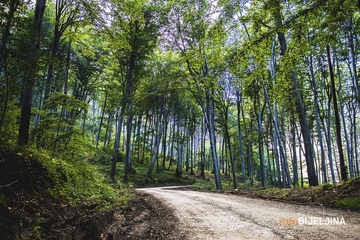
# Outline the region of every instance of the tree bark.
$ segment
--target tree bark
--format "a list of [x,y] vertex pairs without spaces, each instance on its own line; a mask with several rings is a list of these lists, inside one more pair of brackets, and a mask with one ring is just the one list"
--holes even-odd
[[114,146],[114,153],[112,159],[112,163],[110,173],[110,179],[114,180],[115,179],[116,165],[118,158],[119,155],[120,139],[122,128],[123,121],[125,108],[126,105],[123,100],[123,102],[120,110],[119,119],[118,117],[116,132]]
[[163,117],[164,111],[164,107],[165,103],[162,103],[161,109],[160,110],[157,115],[158,115],[156,120],[154,132],[155,132],[155,136],[152,149],[149,168],[147,173],[147,177],[149,180],[152,176],[152,173],[155,161],[158,160],[159,154],[160,143],[161,137],[163,133],[164,128],[164,124],[162,124],[164,116]]
[[335,120],[336,135],[337,139],[337,143],[339,155],[340,164],[341,178],[344,181],[348,180],[347,173],[347,167],[345,163],[342,144],[341,127],[339,113],[337,102],[336,92],[335,85],[335,79],[331,60],[330,49],[329,45],[326,46],[326,47],[328,62],[330,75],[331,85],[331,90],[333,99],[333,103]]
[[6,115],[9,100],[11,93],[9,92],[9,88],[10,80],[8,75],[7,66],[7,60],[9,55],[8,51],[9,51],[7,46],[10,40],[11,34],[11,29],[13,25],[13,21],[15,13],[17,10],[20,3],[20,1],[18,0],[11,0],[9,3],[9,11],[7,15],[6,20],[4,31],[2,31],[2,35],[0,47],[0,76],[4,76],[5,80],[5,82],[1,82],[2,85],[5,86],[5,93],[1,93],[0,95],[1,99],[0,108],[2,108],[2,110],[0,118],[0,129],[2,125]]
[[[29,135],[31,112],[33,92],[33,89],[35,81],[37,68],[37,62],[38,60],[36,56],[32,60],[32,65],[31,73],[26,77],[25,82],[25,88],[24,92],[22,105],[21,110],[20,122],[18,140],[18,145],[24,145],[28,144],[29,139]],[[36,26],[34,42],[34,48],[37,56],[40,49],[40,38],[43,19],[45,9],[46,5],[46,0],[37,0],[35,9],[34,22]]]
[[233,154],[231,141],[229,132],[228,127],[228,106],[225,106],[225,136],[229,150],[230,159],[231,163],[232,174],[233,178],[233,185],[234,189],[237,189],[238,185],[237,187],[236,170],[235,162]]
[[242,180],[244,184],[246,180],[245,167],[245,160],[243,146],[243,141],[241,125],[241,103],[242,99],[240,91],[240,89],[237,89],[236,93],[237,95],[237,118],[238,132],[239,138],[240,156],[241,163],[242,179]]
[[206,103],[207,101],[206,111],[207,123],[210,140],[210,147],[211,153],[213,160],[213,168],[215,180],[215,182],[217,190],[222,190],[222,184],[221,184],[219,168],[218,157],[216,151],[215,127],[214,124],[214,100],[212,96],[211,98],[209,92],[206,92]]
[[314,108],[316,124],[317,132],[321,150],[321,161],[322,171],[323,183],[328,183],[325,158],[325,152],[321,130],[321,127],[319,117],[319,112],[320,112],[317,95],[318,97],[317,85],[314,72],[313,65],[313,61],[312,54],[309,54],[310,73],[313,86],[314,102]]
[[101,114],[100,121],[98,129],[98,131],[96,139],[96,147],[97,149],[101,133],[101,129],[103,124],[104,116],[106,110],[107,100],[108,95],[106,90],[105,92],[105,96],[104,103]]
[[[303,142],[305,151],[305,157],[307,165],[308,177],[310,186],[318,186],[318,179],[315,170],[314,159],[311,141],[310,131],[306,117],[305,109],[302,102],[301,95],[298,84],[297,79],[295,72],[291,69],[290,74],[292,82],[292,97],[295,101],[296,111],[300,121],[300,125],[303,138]],[[287,47],[285,35],[283,32],[277,31],[278,40],[280,45],[280,55],[283,56],[286,54]],[[276,27],[280,28],[282,25],[282,18],[280,10],[280,2],[277,0],[275,4],[274,12],[273,12],[276,23]]]

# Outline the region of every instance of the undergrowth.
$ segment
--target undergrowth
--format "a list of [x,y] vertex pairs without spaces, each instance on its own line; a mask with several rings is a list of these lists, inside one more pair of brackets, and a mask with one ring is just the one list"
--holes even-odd
[[134,193],[130,190],[128,186],[120,182],[110,182],[97,167],[88,161],[95,152],[90,147],[70,156],[60,155],[55,156],[44,149],[38,150],[33,147],[26,147],[28,148],[0,150],[0,235],[5,236],[11,239],[15,236],[26,236],[30,239],[41,239],[45,230],[49,227],[54,216],[58,217],[65,214],[63,208],[70,208],[75,210],[76,209],[82,209],[87,212],[101,212],[107,209],[114,209],[122,207],[133,197]]

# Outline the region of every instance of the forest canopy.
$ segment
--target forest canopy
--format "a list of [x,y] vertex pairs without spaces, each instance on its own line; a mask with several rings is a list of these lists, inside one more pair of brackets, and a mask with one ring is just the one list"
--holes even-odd
[[[53,157],[77,155],[84,145],[108,151],[109,179],[120,177],[127,183],[130,174],[136,174],[134,162],[146,165],[148,169],[146,179],[152,179],[154,170],[175,168],[175,176],[181,176],[183,170],[200,173],[203,177],[206,170],[213,173],[217,189],[222,189],[221,176],[230,175],[233,189],[238,188],[238,182],[283,188],[341,182],[360,175],[359,137],[360,92],[358,70],[359,64],[360,2],[341,0],[300,1],[296,0],[235,1],[231,0],[104,0],[47,0],[26,1],[22,0],[0,1],[0,145],[2,150],[28,147],[46,151]],[[125,164],[123,176],[116,176],[116,168],[119,161]]]

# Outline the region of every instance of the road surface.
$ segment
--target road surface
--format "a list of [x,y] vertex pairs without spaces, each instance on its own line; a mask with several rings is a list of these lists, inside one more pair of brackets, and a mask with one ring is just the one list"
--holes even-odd
[[235,239],[308,239],[360,239],[360,213],[326,208],[321,206],[307,206],[291,204],[267,200],[249,198],[236,195],[180,190],[172,188],[145,188],[137,190],[153,195],[171,208],[180,221],[180,227],[187,239],[222,239],[226,240]]

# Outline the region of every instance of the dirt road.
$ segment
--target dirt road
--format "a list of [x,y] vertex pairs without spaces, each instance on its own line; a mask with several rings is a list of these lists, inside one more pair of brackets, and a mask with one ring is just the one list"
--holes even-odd
[[360,213],[326,208],[319,206],[305,206],[265,200],[248,198],[234,195],[180,190],[169,188],[148,188],[137,190],[141,192],[145,192],[154,196],[162,201],[174,210],[175,214],[180,220],[180,226],[187,239],[237,239],[235,240],[244,239],[360,239]]

